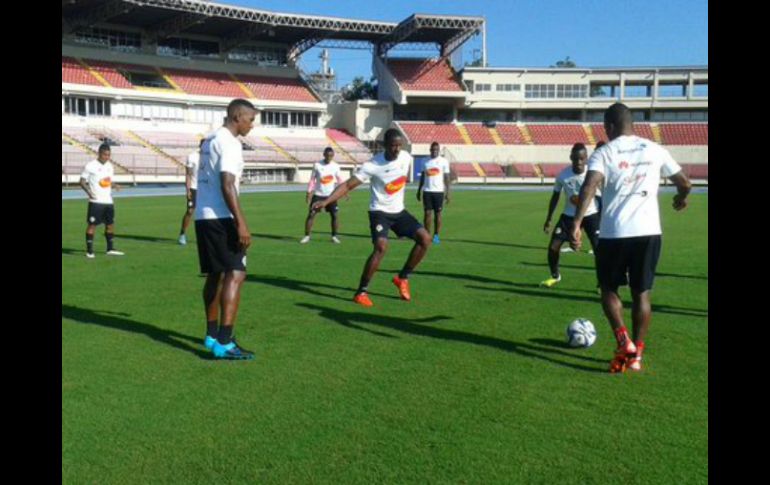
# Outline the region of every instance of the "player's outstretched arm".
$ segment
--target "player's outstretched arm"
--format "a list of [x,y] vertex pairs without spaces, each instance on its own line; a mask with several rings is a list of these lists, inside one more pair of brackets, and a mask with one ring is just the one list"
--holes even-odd
[[560,196],[560,191],[558,192],[554,191],[550,200],[549,205],[547,217],[543,227],[544,232],[548,233],[550,229],[553,213],[557,207]]
[[593,200],[597,189],[604,179],[604,175],[600,172],[593,170],[589,170],[580,191],[578,203],[575,216],[573,220],[573,226],[571,232],[571,237],[570,246],[575,250],[579,250],[581,243],[581,230],[582,220],[588,207]]
[[421,195],[424,183],[425,172],[423,170],[420,174],[420,178],[418,188],[416,193],[416,197],[418,201],[421,201]]
[[313,211],[318,211],[335,202],[352,190],[361,185],[361,181],[354,177],[350,177],[346,182],[336,187],[330,196],[324,200],[316,202],[313,206]]
[[444,197],[447,204],[447,206],[450,202],[450,192],[451,178],[448,172],[443,175],[444,179],[445,191],[445,195]]
[[223,196],[228,208],[233,215],[238,233],[239,243],[244,250],[250,246],[251,238],[250,232],[240,206],[237,189],[237,183],[235,175],[229,172],[222,171],[220,177]]
[[691,182],[685,174],[681,170],[679,172],[668,178],[675,184],[678,193],[674,197],[673,204],[673,208],[678,211],[683,210],[687,205],[687,197],[691,190],[692,185]]

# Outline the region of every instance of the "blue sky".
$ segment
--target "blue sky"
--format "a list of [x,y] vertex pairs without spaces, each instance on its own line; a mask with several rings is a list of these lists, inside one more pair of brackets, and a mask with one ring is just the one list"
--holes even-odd
[[[414,13],[449,14],[484,16],[487,20],[487,53],[489,67],[548,66],[567,56],[583,67],[708,65],[708,0],[542,0],[538,1],[484,0],[389,0],[385,2],[365,2],[355,0],[216,0],[221,3],[272,11],[398,22]],[[371,72],[371,55],[367,50],[330,50],[331,65],[337,73],[341,86],[356,76],[369,76]],[[303,54],[302,67],[307,71],[315,71],[320,63],[317,48]],[[480,37],[468,42],[464,49],[464,59],[471,60],[473,48],[480,49]]]

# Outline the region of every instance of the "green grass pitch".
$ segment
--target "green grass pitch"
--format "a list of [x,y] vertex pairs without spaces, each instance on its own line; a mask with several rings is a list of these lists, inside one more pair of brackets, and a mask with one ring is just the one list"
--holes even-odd
[[[86,201],[62,201],[62,483],[264,483],[287,484],[324,483],[576,483],[706,483],[708,478],[708,195],[692,195],[687,211],[673,212],[670,193],[662,195],[663,249],[653,293],[654,310],[642,374],[609,375],[606,371],[615,344],[596,295],[592,255],[562,254],[562,282],[552,290],[537,287],[548,275],[543,222],[550,193],[456,191],[445,213],[441,244],[433,246],[411,279],[413,302],[401,302],[390,280],[406,259],[412,241],[391,239],[389,251],[369,290],[375,306],[367,310],[350,302],[370,246],[366,213],[368,191],[360,188],[341,204],[341,246],[330,243],[328,215],[318,214],[311,243],[299,245],[306,208],[303,192],[246,194],[241,198],[253,236],[235,334],[244,347],[256,351],[255,362],[212,362],[201,344],[205,329],[194,229],[185,248],[175,243],[184,204],[182,197],[116,199],[116,247],[127,253],[122,259],[104,256],[105,242],[98,228],[95,260],[84,258]],[[598,329],[598,342],[589,349],[574,350],[564,347],[566,325],[577,316],[591,319]],[[406,191],[408,210],[422,218],[412,187]],[[627,287],[620,294],[629,303]]]

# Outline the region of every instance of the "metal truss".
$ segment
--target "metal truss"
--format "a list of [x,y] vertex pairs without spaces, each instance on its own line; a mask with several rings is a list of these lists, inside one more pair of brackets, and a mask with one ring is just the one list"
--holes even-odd
[[344,31],[377,34],[388,34],[395,28],[396,24],[392,23],[343,19],[331,17],[306,16],[300,15],[269,12],[196,0],[121,0],[124,2],[139,6],[156,7],[211,16],[273,25],[277,27],[294,27],[330,31]]
[[223,52],[228,52],[234,48],[243,44],[252,39],[268,32],[274,27],[270,25],[258,24],[249,24],[237,30],[223,39],[220,45]]
[[447,56],[469,38],[480,30],[484,23],[484,19],[479,17],[465,17],[430,15],[413,15],[400,23],[377,47],[377,54],[382,57],[391,49],[402,42],[421,29],[434,29],[459,30],[460,32],[449,40],[441,44],[442,58]]

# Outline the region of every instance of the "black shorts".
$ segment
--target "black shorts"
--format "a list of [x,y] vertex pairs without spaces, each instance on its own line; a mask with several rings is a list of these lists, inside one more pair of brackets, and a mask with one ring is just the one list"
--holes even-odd
[[614,239],[600,239],[596,254],[596,267],[598,280],[601,286],[616,290],[618,286],[629,285],[633,291],[641,292],[652,289],[654,277],[661,250],[661,235],[648,236]]
[[[309,210],[312,211],[312,206],[317,202],[326,200],[328,197],[313,195],[309,206]],[[325,207],[326,212],[331,213],[336,213],[339,209],[336,201],[335,203],[330,204]]]
[[[584,218],[581,224],[581,229],[585,231],[590,241],[592,248],[596,251],[599,239],[600,219],[600,215],[598,212]],[[571,231],[574,217],[562,214],[557,224],[552,233],[551,240],[552,244],[554,240],[567,241],[571,241]]]
[[369,211],[369,217],[372,242],[375,244],[378,238],[388,238],[388,231],[392,229],[398,237],[407,237],[414,239],[417,232],[423,226],[414,217],[405,210],[399,213],[393,214],[387,213],[380,211]]
[[424,210],[427,211],[433,210],[437,212],[441,211],[443,207],[444,196],[444,192],[426,192],[424,191],[422,195],[423,201]]
[[195,220],[195,227],[200,267],[200,272],[208,274],[226,272],[235,270],[246,271],[246,252],[240,249],[238,234],[233,218],[222,218],[224,219]]
[[109,204],[89,202],[87,213],[87,224],[92,225],[101,225],[99,224],[112,225],[114,222],[114,204]]
[[187,208],[190,209],[194,209],[196,206],[196,198],[197,190],[195,189],[190,189],[191,194],[191,198],[186,200],[187,204]]

